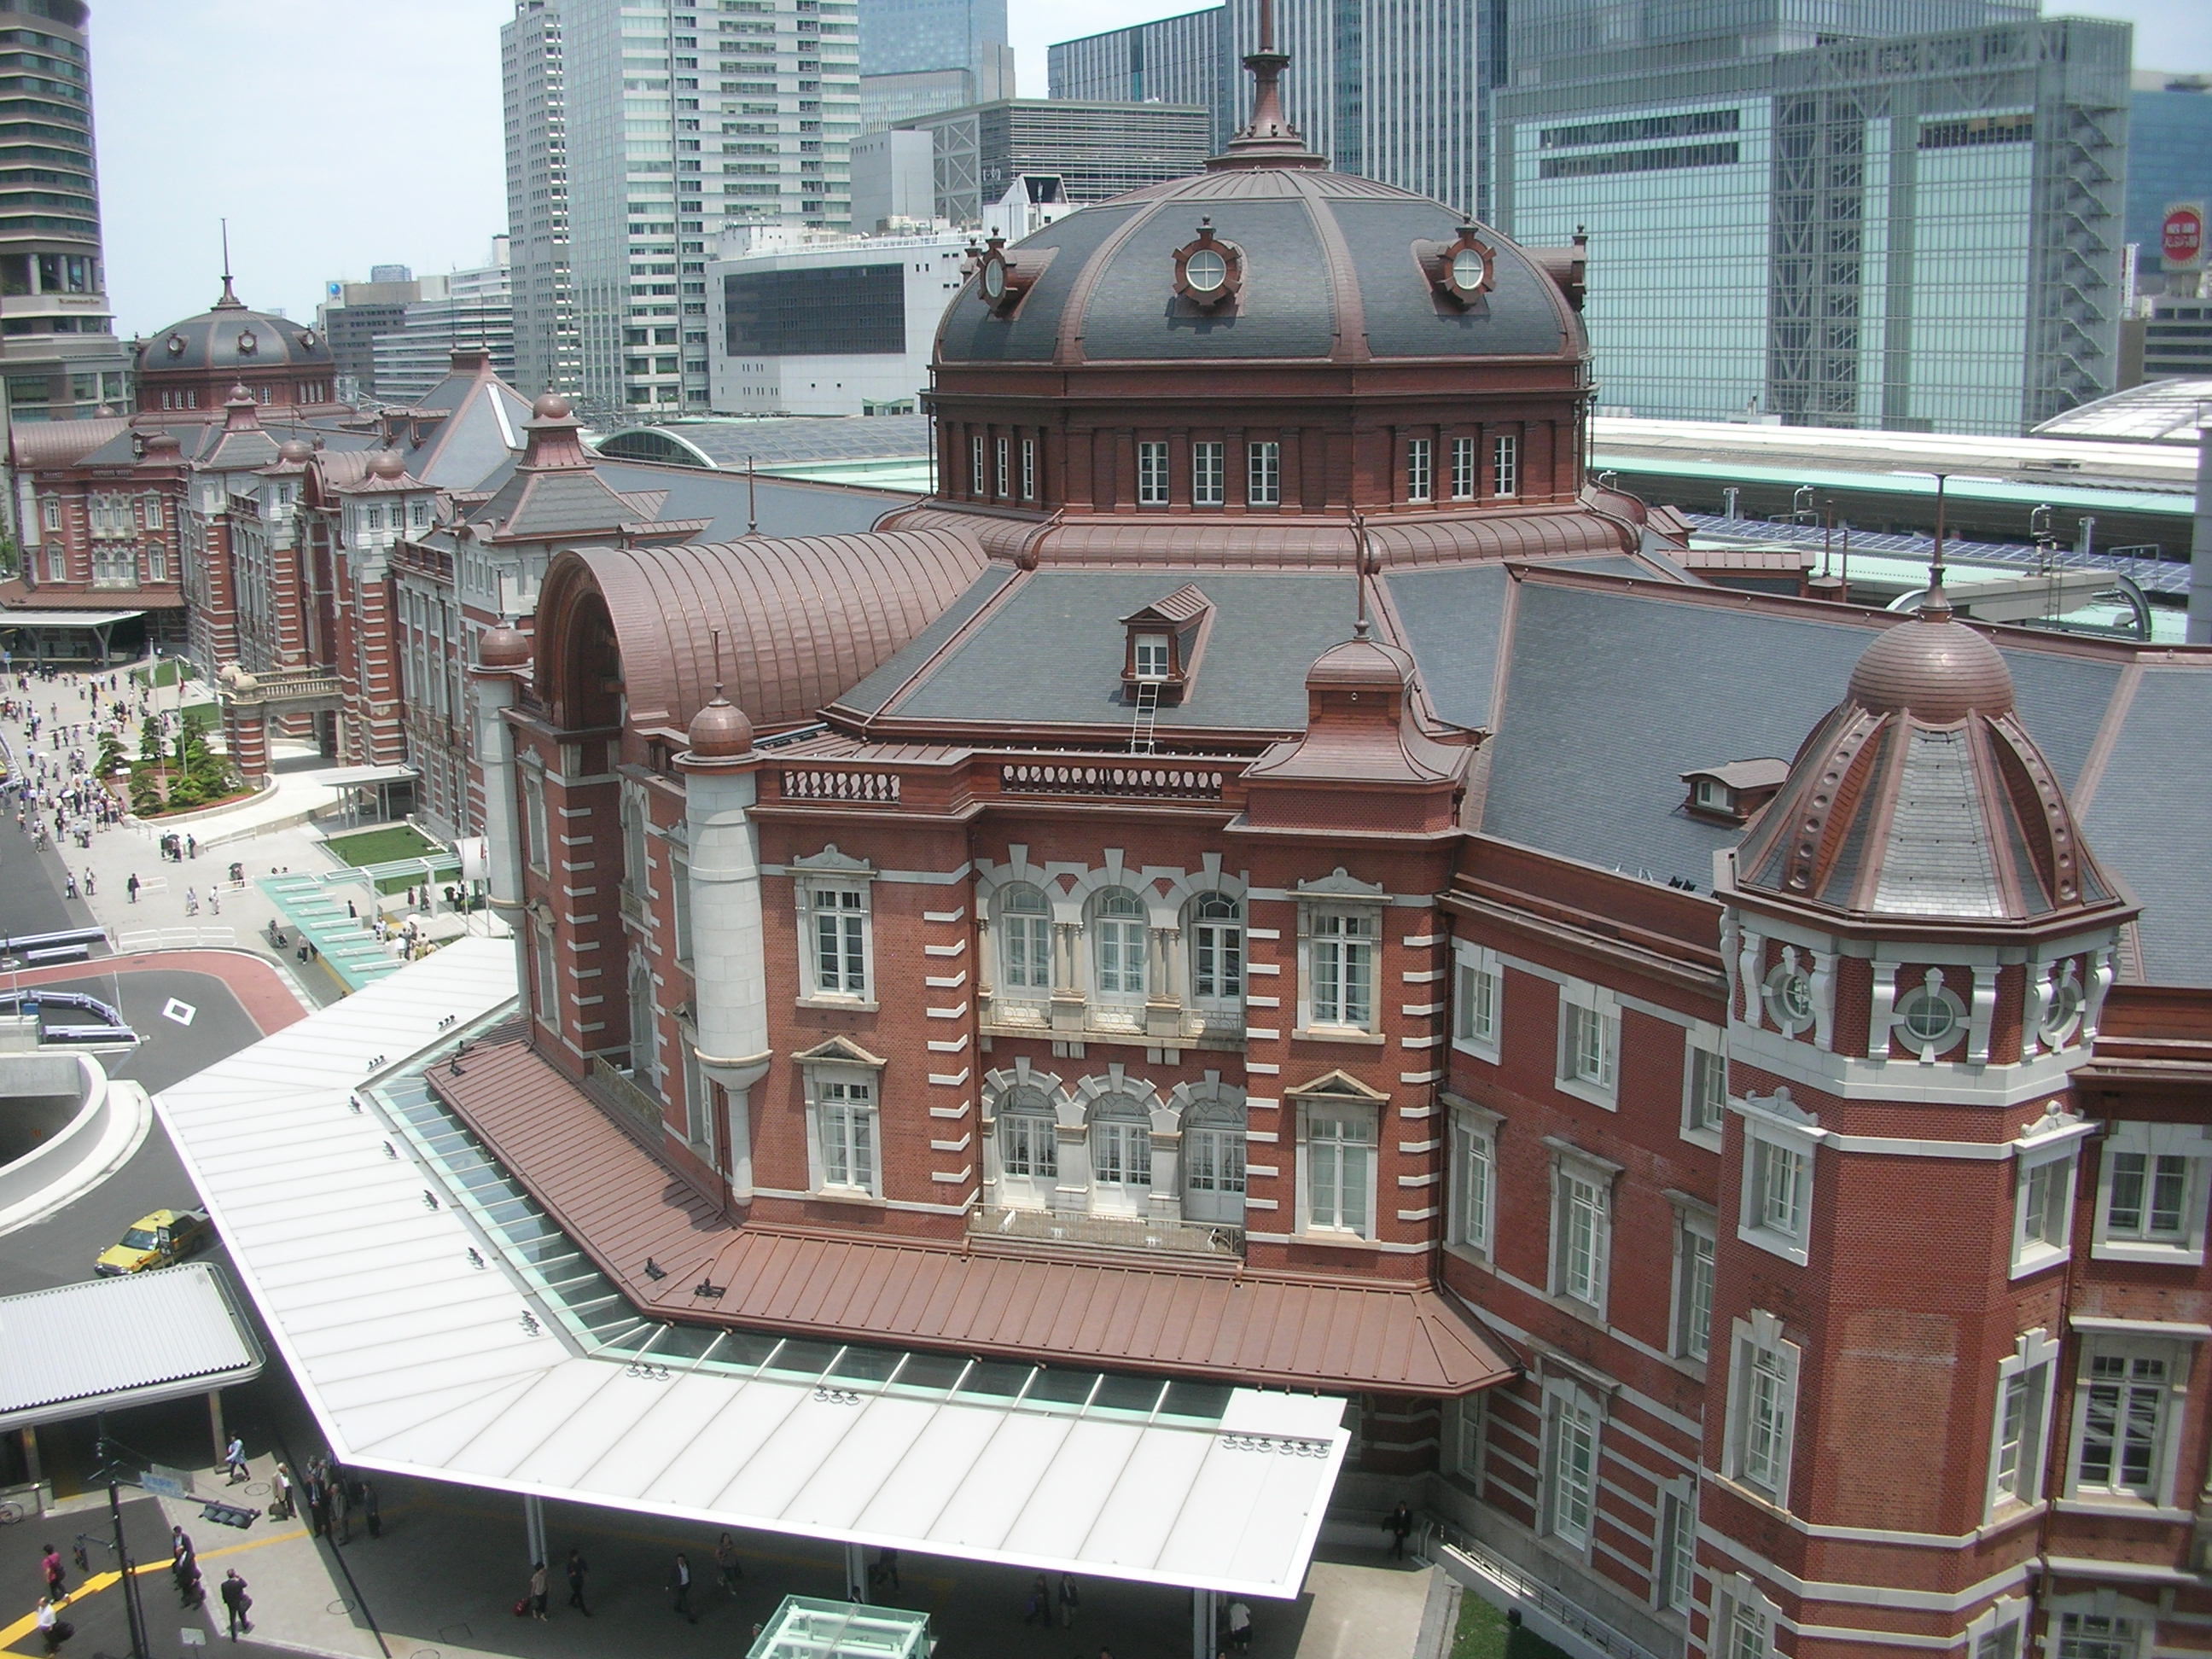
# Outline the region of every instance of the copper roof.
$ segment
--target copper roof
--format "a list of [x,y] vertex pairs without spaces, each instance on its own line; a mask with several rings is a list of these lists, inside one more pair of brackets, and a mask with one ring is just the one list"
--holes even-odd
[[[472,1049],[464,1074],[433,1073],[432,1085],[633,1302],[659,1316],[960,1352],[1335,1389],[1457,1395],[1509,1378],[1515,1369],[1447,1300],[1428,1285],[1260,1279],[1223,1269],[999,1254],[927,1242],[896,1243],[735,1224],[606,1116],[574,1082],[521,1041]],[[716,1301],[691,1294],[702,1280],[726,1287]],[[645,1274],[648,1257],[665,1276]]]
[[[630,720],[638,726],[682,726],[711,699],[717,679],[726,680],[730,698],[759,726],[809,719],[906,645],[965,590],[988,562],[975,540],[954,529],[940,528],[905,532],[751,540],[715,544],[586,549],[558,554],[549,568],[538,605],[541,619],[562,615],[561,595],[581,584],[594,586],[604,599],[619,644]],[[714,634],[720,634],[722,670],[717,672]]]

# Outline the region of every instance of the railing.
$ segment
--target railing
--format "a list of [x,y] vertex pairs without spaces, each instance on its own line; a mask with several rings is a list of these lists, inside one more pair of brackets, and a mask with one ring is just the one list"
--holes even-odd
[[660,1140],[663,1126],[661,1103],[624,1072],[602,1058],[594,1057],[590,1060],[584,1086],[599,1103],[656,1146]]
[[650,916],[647,901],[627,880],[617,884],[618,900],[621,915],[626,921],[641,927],[649,927]]
[[781,793],[785,799],[830,800],[896,805],[901,799],[902,778],[895,773],[820,769],[782,771]]
[[1073,1243],[1153,1252],[1242,1259],[1246,1248],[1243,1227],[1144,1217],[1114,1217],[1007,1206],[979,1208],[970,1212],[969,1231],[981,1237],[1050,1243]]
[[1008,793],[1100,796],[1218,801],[1222,798],[1225,777],[1222,771],[1154,765],[1009,763],[1000,765],[1000,787]]
[[230,702],[241,705],[258,705],[339,696],[342,691],[342,683],[336,674],[257,675],[253,686],[231,689],[228,694]]
[[1659,1656],[1568,1599],[1559,1589],[1528,1574],[1522,1568],[1498,1554],[1450,1522],[1425,1516],[1427,1554],[1438,1549],[1455,1557],[1470,1574],[1491,1582],[1516,1601],[1528,1604],[1601,1652],[1624,1659],[1661,1659]]
[[394,545],[390,560],[395,566],[416,572],[448,583],[453,580],[453,562],[451,555],[437,549],[403,541]]
[[237,941],[236,930],[230,927],[180,927],[118,932],[114,945],[118,955],[157,950],[234,948]]

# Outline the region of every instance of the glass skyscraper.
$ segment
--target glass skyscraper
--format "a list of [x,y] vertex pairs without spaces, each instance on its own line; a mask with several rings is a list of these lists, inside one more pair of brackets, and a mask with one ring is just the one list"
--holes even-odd
[[574,396],[578,391],[578,346],[569,269],[569,204],[559,0],[519,0],[515,17],[501,31],[516,381],[529,396],[550,390]]
[[[1894,0],[1859,7],[1788,0],[1592,7],[1574,0],[1528,0],[1515,10],[1515,84],[1500,94],[1495,128],[1495,220],[1522,241],[1556,244],[1583,230],[1589,239],[1587,321],[1597,356],[1600,408],[1644,416],[1991,434],[2013,434],[2115,386],[2130,33],[2127,24],[2021,16],[2025,7]],[[1933,16],[1954,25],[1945,32],[1854,38],[1749,57],[1733,51],[1728,25],[1755,44]]]
[[1014,97],[1017,93],[1012,51],[1007,41],[1007,0],[860,0],[860,55],[863,131],[879,131],[902,120],[964,106]]
[[2212,202],[2212,76],[2149,71],[2135,74],[2131,95],[2124,240],[2140,248],[2142,285],[2147,292],[2159,288],[2161,226],[2166,206],[2180,202]]
[[1048,96],[1054,100],[1200,105],[1213,112],[1213,146],[1218,151],[1242,121],[1231,93],[1231,59],[1226,44],[1227,8],[1216,7],[1050,45],[1048,48]]
[[[855,0],[558,0],[560,80],[538,79],[532,96],[560,100],[566,167],[568,293],[574,317],[578,397],[586,413],[603,421],[704,410],[708,404],[705,262],[725,227],[775,223],[846,229],[850,216],[848,144],[859,130],[858,18]],[[517,318],[519,359],[560,349],[529,337],[544,327],[537,305]],[[529,111],[508,110],[509,150],[530,143]],[[521,0],[511,32],[530,25],[531,0]]]

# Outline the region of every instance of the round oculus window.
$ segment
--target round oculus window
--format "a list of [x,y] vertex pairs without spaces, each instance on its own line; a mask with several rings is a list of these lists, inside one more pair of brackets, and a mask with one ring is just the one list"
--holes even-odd
[[1007,285],[1006,264],[1002,259],[994,258],[985,260],[981,275],[981,283],[985,298],[994,303],[1004,298]]
[[2069,1033],[2082,1012],[2083,995],[2080,984],[2070,976],[2061,981],[2052,988],[2049,1005],[2040,1023],[2039,1035],[2054,1047]]
[[1942,989],[1924,986],[1909,994],[1899,1007],[1899,1018],[1909,1045],[1926,1051],[1939,1052],[1949,1044],[1962,1023],[1963,1011],[1955,996]]
[[1486,263],[1483,252],[1474,247],[1462,247],[1451,256],[1449,270],[1449,280],[1455,289],[1462,294],[1472,294],[1482,289],[1487,272]]
[[1221,253],[1211,248],[1199,248],[1186,258],[1183,274],[1186,285],[1197,293],[1211,295],[1220,290],[1228,280],[1228,264]]
[[1814,1016],[1814,997],[1809,977],[1802,969],[1785,964],[1778,965],[1768,975],[1764,987],[1768,1006],[1778,1025],[1791,1032],[1812,1023]]

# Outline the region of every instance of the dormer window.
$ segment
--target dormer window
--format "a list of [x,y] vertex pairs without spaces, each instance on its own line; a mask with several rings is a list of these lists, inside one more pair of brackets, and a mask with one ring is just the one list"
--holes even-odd
[[1448,243],[1421,242],[1415,245],[1417,258],[1436,293],[1448,307],[1462,310],[1472,305],[1494,285],[1495,252],[1480,238],[1475,225],[1463,224],[1455,240]]
[[1022,298],[1042,270],[1042,261],[1031,265],[1005,253],[1005,237],[994,234],[981,249],[969,248],[972,262],[969,269],[975,277],[981,298],[993,313],[1010,317],[1018,307]]
[[1735,824],[1746,823],[1780,788],[1788,777],[1789,763],[1782,759],[1767,757],[1732,762],[1717,767],[1695,770],[1680,775],[1689,789],[1684,810],[1692,816],[1711,822]]
[[1145,685],[1155,688],[1154,695],[1164,704],[1181,702],[1194,673],[1213,612],[1211,603],[1195,585],[1188,585],[1174,593],[1121,619],[1127,633],[1123,679],[1133,697]]
[[1233,301],[1242,284],[1243,253],[1235,244],[1219,240],[1209,218],[1201,219],[1195,240],[1174,252],[1174,288],[1178,294],[1201,310],[1212,310]]

